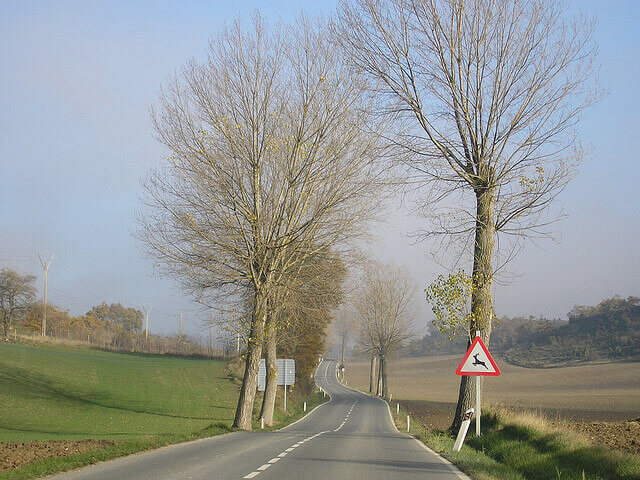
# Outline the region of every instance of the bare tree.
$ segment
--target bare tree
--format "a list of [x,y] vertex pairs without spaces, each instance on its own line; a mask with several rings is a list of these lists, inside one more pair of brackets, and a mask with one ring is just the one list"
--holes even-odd
[[413,337],[412,327],[415,316],[413,297],[416,291],[415,284],[406,270],[388,265],[372,267],[365,275],[362,280],[362,290],[353,303],[354,308],[358,318],[360,334],[359,343],[360,350],[369,354],[375,354],[379,360],[379,372],[378,377],[381,388],[375,392],[387,398],[389,394],[387,377],[388,373],[388,360]]
[[0,322],[2,325],[5,338],[8,338],[8,331],[17,315],[24,313],[35,298],[35,289],[34,284],[36,277],[28,274],[23,275],[12,269],[4,268],[0,270]]
[[373,216],[378,198],[376,191],[378,140],[363,128],[371,124],[371,102],[359,77],[344,74],[341,59],[318,25],[302,19],[296,27],[269,29],[257,14],[248,32],[237,22],[211,43],[205,63],[190,62],[160,95],[160,109],[151,113],[158,136],[170,153],[167,164],[147,178],[145,200],[150,210],[141,218],[139,236],[167,274],[177,278],[189,292],[201,300],[216,294],[225,298],[249,291],[252,296],[246,366],[233,426],[250,430],[259,366],[272,294],[286,275],[307,258],[330,246],[334,249],[344,248],[348,241],[358,236],[362,223]]
[[341,363],[344,365],[346,348],[349,342],[355,338],[356,325],[352,313],[346,309],[341,309],[337,314],[336,318],[332,324],[333,335],[337,342],[340,352]]
[[[413,176],[412,183],[428,185],[435,200],[451,199],[442,215],[435,209],[433,228],[423,233],[444,235],[443,239],[473,241],[473,293],[469,331],[480,330],[484,342],[489,340],[493,316],[492,283],[499,262],[494,257],[499,232],[514,239],[504,257],[509,260],[527,237],[550,234],[545,227],[558,218],[547,214],[554,199],[572,177],[582,153],[573,129],[585,108],[598,99],[592,67],[597,48],[590,42],[594,23],[581,17],[566,19],[563,5],[553,0],[358,0],[342,4],[334,28],[334,38],[342,45],[356,69],[368,75],[387,112],[399,113],[401,120],[392,141],[405,149],[404,162]],[[463,377],[454,425],[458,425],[463,412],[474,402],[474,384]],[[423,209],[436,208],[428,202]]]
[[[324,348],[325,329],[332,317],[330,312],[342,302],[342,287],[346,274],[346,268],[340,257],[328,250],[324,250],[306,258],[303,263],[299,263],[294,271],[290,271],[283,278],[278,288],[273,289],[273,296],[269,299],[271,306],[266,324],[265,345],[265,363],[267,376],[261,415],[267,425],[272,425],[276,394],[278,372],[276,349],[289,353],[296,358],[297,376],[305,379],[315,362],[311,364],[307,359],[316,357]],[[306,351],[302,359],[298,348],[301,344]],[[311,329],[313,334],[308,334]]]

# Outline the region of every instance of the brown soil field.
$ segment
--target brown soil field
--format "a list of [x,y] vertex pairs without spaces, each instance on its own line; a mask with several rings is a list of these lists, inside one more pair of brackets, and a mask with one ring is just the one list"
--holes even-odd
[[[624,421],[637,418],[640,414],[640,363],[616,363],[545,369],[532,369],[510,365],[496,357],[497,364],[503,373],[497,377],[487,377],[483,379],[483,403],[495,404],[517,409],[538,411],[553,420],[591,423]],[[390,362],[389,388],[395,399],[426,401],[437,406],[439,411],[446,411],[449,404],[451,411],[457,399],[460,379],[454,372],[462,356],[441,356],[409,359],[397,359]],[[363,390],[368,390],[369,362],[347,362],[346,378],[350,385]]]
[[[621,451],[640,455],[640,363],[616,363],[547,369],[531,369],[510,365],[496,358],[502,376],[484,378],[483,402],[517,411],[535,411],[548,418],[558,427],[571,429],[593,441]],[[449,428],[455,411],[460,379],[454,372],[461,359],[458,355],[409,359],[392,360],[389,382],[394,399],[399,399],[403,409],[409,413],[421,424],[433,429],[442,430]],[[346,377],[349,385],[368,391],[369,362],[347,362]]]
[[58,457],[81,453],[113,445],[119,442],[107,440],[83,440],[79,441],[48,441],[12,442],[0,443],[0,472],[11,470],[32,462],[46,458],[53,457]]

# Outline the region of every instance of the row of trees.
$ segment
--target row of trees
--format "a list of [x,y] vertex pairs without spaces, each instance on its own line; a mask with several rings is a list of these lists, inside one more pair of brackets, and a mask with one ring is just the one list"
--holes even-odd
[[[146,182],[147,211],[141,214],[139,236],[167,274],[176,277],[196,299],[211,304],[232,300],[246,312],[246,366],[234,426],[250,429],[259,360],[265,348],[268,364],[274,350],[272,336],[283,336],[291,321],[290,299],[310,296],[298,293],[303,272],[318,265],[318,284],[329,282],[330,265],[348,264],[346,253],[360,235],[363,224],[376,215],[383,182],[417,187],[421,210],[433,220],[425,235],[440,234],[446,244],[461,247],[455,261],[470,260],[472,283],[468,332],[479,331],[488,344],[493,320],[492,283],[503,260],[511,258],[526,236],[546,235],[544,227],[557,217],[544,215],[573,174],[582,152],[572,130],[584,109],[599,97],[591,82],[595,47],[589,42],[593,25],[581,18],[567,20],[561,5],[553,0],[356,0],[342,3],[330,22],[299,21],[269,29],[257,14],[247,31],[237,21],[211,42],[205,62],[191,61],[165,88],[152,118],[159,138],[169,151],[169,159]],[[475,383],[462,376],[455,425],[475,398]],[[305,311],[314,311],[313,303],[294,301]],[[322,328],[313,322],[327,313],[309,319],[308,328]],[[498,246],[505,247],[505,259],[495,256]],[[396,175],[395,182],[388,182],[387,173]],[[372,316],[363,306],[361,317]]]
[[281,25],[271,30],[257,13],[247,31],[238,22],[225,30],[210,44],[205,62],[189,62],[178,77],[171,80],[160,96],[160,107],[152,113],[155,130],[170,154],[167,163],[150,175],[145,184],[147,212],[140,216],[139,236],[153,257],[160,260],[165,272],[176,278],[195,298],[207,304],[235,304],[246,335],[246,366],[233,426],[250,430],[260,357],[266,353],[267,383],[262,412],[266,425],[271,424],[275,394],[277,339],[287,339],[297,330],[316,330],[323,334],[331,309],[340,295],[345,255],[379,202],[379,164],[375,161],[381,154],[379,136],[371,131],[380,127],[371,107],[373,100],[360,76],[347,74],[347,68],[336,47],[330,44],[324,30],[316,23],[302,18],[294,29]]

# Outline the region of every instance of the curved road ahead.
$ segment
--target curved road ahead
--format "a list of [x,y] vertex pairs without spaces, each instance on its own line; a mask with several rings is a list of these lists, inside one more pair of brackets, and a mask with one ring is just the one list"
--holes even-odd
[[258,480],[305,479],[321,480],[346,479],[386,480],[390,479],[467,480],[466,476],[412,438],[399,432],[394,426],[386,402],[346,387],[336,380],[336,361],[322,361],[316,372],[316,383],[331,395],[331,401],[321,405],[303,419],[277,432],[238,432],[167,447],[110,461],[52,477],[57,480],[206,480],[233,480],[254,478]]

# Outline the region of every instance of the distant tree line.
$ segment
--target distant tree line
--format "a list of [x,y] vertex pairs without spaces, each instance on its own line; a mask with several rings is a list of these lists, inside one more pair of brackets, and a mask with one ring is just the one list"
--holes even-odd
[[[599,361],[640,361],[640,298],[635,296],[624,298],[616,296],[601,302],[595,306],[575,306],[568,314],[568,320],[527,317],[502,317],[496,324],[491,340],[491,350],[509,363],[530,367],[545,367],[561,365],[571,365]],[[452,341],[448,335],[433,328],[426,336],[410,343],[403,353],[411,357],[453,354],[461,354],[467,349],[467,336],[454,336]]]
[[[121,351],[142,352],[161,354],[193,355],[204,356],[219,355],[219,352],[203,346],[188,336],[171,336],[149,335],[147,339],[142,331],[143,314],[140,310],[130,307],[125,307],[118,303],[108,304],[104,302],[94,306],[84,315],[73,316],[66,310],[54,305],[46,305],[46,337],[84,342],[96,347]],[[14,338],[23,341],[29,336],[39,336],[42,331],[44,307],[41,301],[36,301],[35,277],[9,268],[5,268],[0,271],[0,320],[5,341]]]

